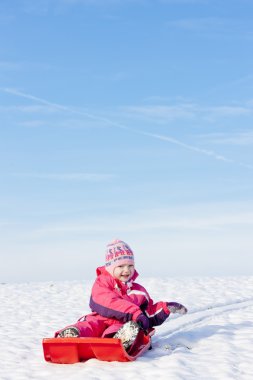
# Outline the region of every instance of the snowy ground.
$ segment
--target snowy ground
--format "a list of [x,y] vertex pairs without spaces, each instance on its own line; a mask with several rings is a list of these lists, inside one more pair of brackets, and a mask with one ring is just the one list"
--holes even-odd
[[70,365],[52,364],[44,361],[42,349],[42,337],[52,337],[55,330],[77,320],[80,316],[89,312],[88,306],[91,282],[76,282],[5,284],[0,284],[0,300],[1,304],[0,321],[0,354],[1,361],[0,380],[33,380],[47,379],[58,380],[66,379],[71,380],[88,379],[98,380],[121,379],[170,379],[197,380],[225,379],[249,380],[253,379],[253,277],[234,277],[230,278],[192,278],[162,279],[152,278],[139,280],[148,290],[154,300],[180,301],[190,309],[186,316],[174,316],[157,329],[153,341],[153,348],[134,362],[123,363],[113,362],[100,362],[94,359],[87,362]]

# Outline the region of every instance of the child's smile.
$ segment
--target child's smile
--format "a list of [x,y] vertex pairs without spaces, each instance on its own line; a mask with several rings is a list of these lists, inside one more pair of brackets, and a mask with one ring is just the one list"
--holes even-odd
[[118,266],[114,269],[114,273],[113,273],[115,278],[123,282],[125,282],[129,281],[132,277],[134,273],[134,265],[128,265],[127,264]]

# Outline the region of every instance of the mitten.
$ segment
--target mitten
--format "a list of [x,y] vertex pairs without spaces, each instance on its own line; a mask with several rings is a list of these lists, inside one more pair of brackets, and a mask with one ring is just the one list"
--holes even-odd
[[144,314],[143,313],[141,314],[137,317],[136,321],[142,329],[146,330],[150,327],[150,323],[148,317]]
[[186,314],[188,310],[187,309],[186,307],[179,303],[175,302],[167,302],[167,306],[171,314],[172,313]]

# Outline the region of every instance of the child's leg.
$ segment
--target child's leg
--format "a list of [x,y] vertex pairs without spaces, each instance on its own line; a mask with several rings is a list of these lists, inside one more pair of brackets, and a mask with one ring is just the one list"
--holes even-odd
[[95,318],[89,319],[88,317],[88,320],[82,321],[77,322],[74,326],[77,327],[80,332],[80,337],[101,337],[106,327],[105,323],[101,320]]
[[55,333],[55,337],[56,337],[60,334],[64,335],[65,330],[67,330],[73,328],[76,330],[79,337],[98,337],[102,336],[104,330],[105,330],[106,326],[103,321],[95,318],[89,318],[88,316],[88,320],[80,321],[74,324],[66,326],[64,329],[59,330]]

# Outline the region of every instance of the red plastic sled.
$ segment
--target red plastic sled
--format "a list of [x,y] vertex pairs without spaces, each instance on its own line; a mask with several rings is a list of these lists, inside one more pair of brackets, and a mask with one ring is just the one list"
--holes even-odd
[[146,336],[143,331],[140,332],[134,344],[127,353],[126,352],[120,339],[112,338],[47,338],[43,339],[43,347],[45,360],[53,363],[66,364],[72,364],[78,362],[82,362],[92,358],[104,361],[118,361],[122,362],[133,361],[139,356],[141,355],[151,347],[151,337],[154,333],[154,329]]

